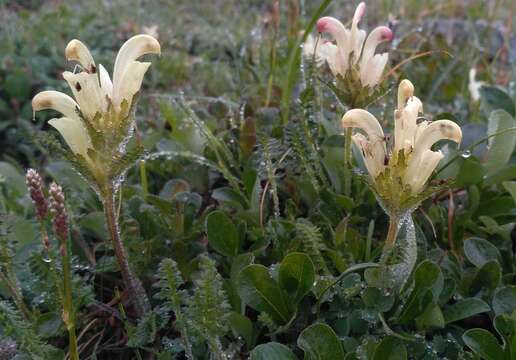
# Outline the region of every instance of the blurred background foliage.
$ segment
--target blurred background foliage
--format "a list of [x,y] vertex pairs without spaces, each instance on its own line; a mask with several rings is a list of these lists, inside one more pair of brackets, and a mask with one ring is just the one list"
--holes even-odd
[[[41,247],[39,230],[25,185],[24,170],[30,166],[64,186],[71,217],[76,308],[80,310],[79,341],[84,359],[184,358],[189,338],[196,358],[208,359],[205,349],[231,358],[276,359],[308,358],[385,359],[440,359],[501,359],[516,354],[515,224],[516,179],[515,132],[509,132],[468,148],[489,134],[515,126],[516,66],[515,4],[508,1],[444,1],[386,0],[370,1],[362,29],[386,23],[396,34],[390,48],[391,76],[386,80],[385,94],[368,107],[391,129],[396,85],[401,78],[411,79],[430,119],[448,118],[462,125],[464,137],[460,152],[447,143],[443,147],[446,157],[442,164],[455,160],[437,175],[437,179],[455,178],[448,191],[436,194],[414,213],[418,246],[418,269],[409,282],[413,285],[396,295],[356,273],[337,277],[355,264],[378,260],[388,221],[368,187],[354,174],[352,197],[342,195],[343,142],[338,123],[347,106],[338,102],[325,82],[332,77],[324,70],[315,70],[307,59],[294,62],[296,78],[291,82],[289,57],[319,3],[305,0],[265,1],[251,0],[177,1],[12,1],[0,0],[0,235],[2,272],[12,266],[36,320],[25,326],[6,302],[2,302],[0,321],[0,353],[34,354],[46,342],[56,348],[66,348],[66,335],[60,317],[60,306]],[[96,61],[111,69],[117,49],[130,36],[143,31],[158,37],[163,50],[147,74],[136,115],[138,137],[148,152],[145,163],[134,166],[127,175],[120,200],[122,231],[132,264],[153,297],[154,311],[137,325],[118,290],[121,283],[105,227],[101,205],[88,185],[62,160],[52,156],[47,145],[53,132],[46,122],[53,114],[39,113],[32,122],[31,98],[45,88],[69,92],[60,74],[71,66],[64,59],[65,45],[75,37],[88,44]],[[325,13],[341,19],[349,19],[356,3],[333,0]],[[269,300],[286,301],[284,310],[273,311],[255,295],[266,286]],[[289,268],[306,266],[313,276],[289,283]],[[471,68],[484,85],[476,101],[469,90]],[[290,109],[288,124],[281,123],[285,98]],[[320,291],[338,278],[340,282],[325,294]],[[63,352],[55,351],[46,358],[62,358]],[[0,286],[0,297],[9,298],[8,292]],[[162,300],[172,296],[178,303]]]

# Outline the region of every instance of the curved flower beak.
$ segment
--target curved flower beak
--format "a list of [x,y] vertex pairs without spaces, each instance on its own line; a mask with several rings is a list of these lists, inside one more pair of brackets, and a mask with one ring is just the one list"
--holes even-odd
[[140,89],[144,75],[151,63],[149,62],[140,62],[135,60],[146,54],[161,54],[160,44],[156,39],[149,35],[136,35],[125,42],[118,54],[115,61],[113,76],[113,103],[116,109],[120,110],[123,100],[127,101],[129,107],[133,97]]
[[88,149],[93,147],[88,133],[78,115],[79,108],[76,102],[70,97],[63,93],[55,91],[44,91],[37,94],[32,101],[33,112],[48,109],[52,109],[59,112],[65,116],[49,120],[49,124],[59,131],[70,148],[74,153],[82,155],[85,159],[89,160]]
[[80,64],[84,70],[88,73],[96,73],[96,66],[93,58],[91,54],[86,45],[79,40],[73,38],[68,44],[65,50],[65,56],[68,61],[74,61]]
[[386,148],[384,133],[382,128],[377,119],[372,114],[365,110],[361,109],[351,109],[343,117],[341,123],[343,128],[358,128],[365,132],[368,138],[358,134],[352,138],[361,150],[368,170],[374,180],[385,168]]
[[375,56],[375,51],[378,45],[383,42],[392,40],[393,34],[389,27],[381,26],[374,29],[369,35],[364,45],[360,63],[360,75],[363,86],[373,87],[378,84],[388,59],[388,53],[376,54]]

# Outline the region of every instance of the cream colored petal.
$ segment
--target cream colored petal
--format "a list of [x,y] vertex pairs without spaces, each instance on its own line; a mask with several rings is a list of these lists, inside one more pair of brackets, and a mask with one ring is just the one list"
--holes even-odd
[[404,179],[404,183],[410,186],[413,193],[416,194],[420,192],[441,160],[444,156],[441,151],[425,150],[419,160],[418,163],[414,162],[410,162],[405,174]]
[[417,143],[421,135],[428,125],[430,123],[427,121],[421,121],[417,126],[417,128],[414,143]]
[[100,87],[102,95],[102,96],[106,97],[106,96],[110,99],[112,99],[113,85],[111,80],[109,74],[102,64],[99,64],[99,73]]
[[460,144],[462,137],[462,132],[459,126],[455,123],[449,120],[438,120],[429,124],[421,133],[415,146],[415,151],[423,153],[423,151],[431,148],[433,144],[440,140],[445,139],[454,141]]
[[63,117],[49,120],[49,124],[59,131],[62,136],[70,148],[75,154],[79,154],[83,156],[87,159],[89,159],[87,152],[89,148],[92,148],[92,144],[86,129],[80,119],[74,118]]
[[97,112],[104,112],[107,108],[107,102],[100,89],[98,74],[90,74],[85,72],[81,72],[76,74],[67,71],[63,73],[63,77],[68,83],[73,93],[75,98],[79,105],[84,116],[91,120],[94,118]]
[[[138,91],[144,74],[150,63],[141,63],[135,60],[146,54],[160,54],[160,45],[158,41],[149,35],[142,35],[140,34],[132,37],[124,43],[116,57],[113,76],[113,101],[115,106],[119,106],[124,99],[130,101],[135,92]],[[138,87],[135,91],[136,85]]]
[[383,131],[377,119],[371,114],[365,110],[361,109],[351,109],[343,117],[341,122],[343,128],[358,128],[362,130],[366,133],[368,141],[368,145],[367,149],[371,156],[374,162],[376,170],[371,175],[376,176],[379,169],[383,169],[383,165],[386,157],[386,145]]
[[360,55],[365,37],[365,31],[359,30],[358,28],[358,24],[362,18],[365,13],[366,7],[365,3],[361,2],[357,7],[354,14],[351,26],[349,40],[350,47],[350,52],[353,51],[354,55],[354,59],[353,63],[356,63],[360,57]]
[[330,33],[336,41],[338,47],[342,48],[349,47],[349,32],[341,22],[333,17],[328,16],[320,18],[317,22],[316,27],[319,33]]
[[407,151],[411,151],[414,146],[417,128],[418,128],[417,121],[418,114],[422,111],[422,103],[417,97],[413,96],[408,99],[405,107],[401,111],[396,109],[395,116],[395,141],[394,150],[397,152],[403,148]]
[[69,42],[65,50],[65,56],[68,61],[75,61],[79,63],[87,73],[96,73],[96,68],[94,60],[90,52],[85,44],[78,40],[74,39]]
[[398,104],[397,109],[403,109],[405,106],[408,99],[413,96],[414,92],[414,86],[409,80],[405,79],[400,82],[398,89]]
[[76,102],[69,96],[63,93],[56,91],[44,91],[39,93],[33,98],[32,103],[33,112],[34,112],[46,109],[52,109],[59,112],[65,116],[71,118],[77,118],[77,112],[78,106]]
[[366,167],[370,175],[374,180],[384,169],[384,159],[380,160],[374,156],[371,145],[367,139],[363,134],[357,133],[352,136],[353,141],[359,148],[361,152]]
[[375,51],[378,45],[383,42],[392,40],[393,35],[391,30],[387,27],[381,26],[374,29],[369,35],[364,45],[362,54],[361,59],[361,66],[365,66],[375,55]]
[[364,65],[360,65],[360,72],[361,82],[363,86],[368,86],[372,88],[376,86],[379,82],[383,73],[385,66],[388,60],[388,52],[383,54],[378,54],[374,56]]

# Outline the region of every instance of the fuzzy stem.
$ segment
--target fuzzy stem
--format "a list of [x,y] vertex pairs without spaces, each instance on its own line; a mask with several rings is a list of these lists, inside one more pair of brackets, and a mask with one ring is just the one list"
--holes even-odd
[[345,132],[345,138],[344,161],[345,169],[344,188],[344,192],[346,196],[350,196],[351,192],[352,171],[351,164],[352,149],[351,145],[352,139],[352,128],[347,128]]
[[103,202],[105,215],[108,228],[113,245],[115,253],[125,286],[131,300],[134,302],[136,314],[138,318],[141,318],[144,314],[150,310],[150,302],[140,281],[133,273],[130,267],[127,252],[123,244],[120,234],[118,220],[115,207],[114,198],[114,191],[113,186],[109,186],[103,197]]
[[148,195],[148,184],[146,168],[146,162],[143,158],[141,161],[140,159],[140,172],[141,184],[144,196]]
[[13,301],[25,320],[27,321],[31,321],[31,314],[28,308],[23,300],[21,293],[16,285],[12,283],[12,282],[6,274],[0,272],[0,281],[7,289],[10,294]]
[[387,249],[391,249],[394,247],[398,232],[398,229],[400,220],[398,216],[394,215],[393,215],[389,217],[389,226],[387,236],[385,242],[385,248]]
[[68,251],[68,239],[65,238],[61,239],[60,252],[62,257],[63,275],[63,291],[64,295],[63,300],[63,313],[62,317],[68,331],[69,337],[69,351],[71,360],[79,360],[77,341],[75,329],[75,315],[73,307],[72,292],[72,285],[70,273],[71,273],[71,268],[70,259]]

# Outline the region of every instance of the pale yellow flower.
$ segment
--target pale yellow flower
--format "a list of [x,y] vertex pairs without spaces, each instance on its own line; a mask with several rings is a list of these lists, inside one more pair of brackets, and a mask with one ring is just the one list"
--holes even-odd
[[112,81],[107,71],[100,63],[97,67],[88,48],[79,40],[71,40],[66,48],[65,53],[67,60],[78,63],[79,72],[64,71],[63,76],[68,83],[76,100],[65,94],[55,91],[44,91],[37,94],[32,101],[33,112],[51,108],[62,114],[62,117],[51,119],[48,123],[59,131],[70,148],[74,153],[83,156],[89,163],[88,149],[92,148],[92,143],[84,121],[101,133],[107,129],[107,121],[111,121],[111,130],[115,128],[112,123],[128,114],[121,111],[131,109],[131,104],[135,95],[140,89],[144,75],[151,63],[136,60],[146,54],[160,54],[160,46],[157,40],[148,35],[136,35],[125,42],[118,53],[115,62]]
[[398,93],[398,106],[394,113],[395,122],[394,137],[394,143],[391,153],[387,151],[386,137],[378,120],[368,111],[361,109],[354,109],[347,112],[342,119],[342,127],[347,128],[357,128],[363,131],[366,135],[359,133],[353,135],[353,140],[361,151],[366,167],[374,182],[389,169],[389,179],[382,179],[383,184],[399,177],[403,186],[409,189],[411,195],[417,195],[422,191],[429,178],[443,156],[440,150],[434,151],[430,148],[440,140],[446,139],[460,143],[462,136],[461,128],[451,120],[423,121],[417,123],[418,115],[422,110],[422,102],[413,95],[414,87],[409,80],[404,80],[399,84]]
[[347,72],[354,68],[358,68],[361,83],[363,87],[367,86],[371,88],[375,87],[379,82],[385,67],[388,60],[388,53],[375,54],[376,48],[381,42],[393,40],[393,33],[389,28],[384,26],[380,26],[376,28],[366,37],[366,31],[358,29],[358,24],[365,12],[366,5],[362,1],[357,7],[355,11],[350,29],[348,29],[338,20],[329,16],[320,18],[317,22],[316,26],[319,33],[330,33],[336,43],[324,42],[318,47],[317,52],[318,56],[324,59],[328,64],[330,69],[335,76],[345,77]]

